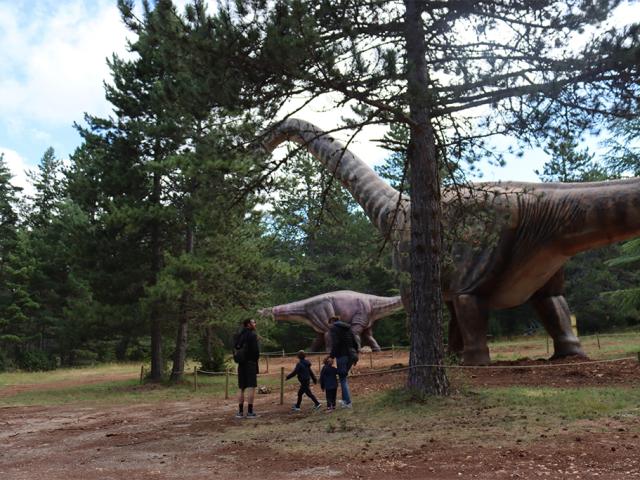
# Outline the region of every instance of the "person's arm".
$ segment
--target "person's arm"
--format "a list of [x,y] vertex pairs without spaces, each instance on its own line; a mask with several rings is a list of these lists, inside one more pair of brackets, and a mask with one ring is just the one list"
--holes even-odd
[[248,348],[250,352],[250,356],[254,361],[258,362],[259,358],[259,347],[257,335],[255,332],[251,332],[254,334],[250,334],[248,340]]
[[324,379],[325,375],[326,367],[323,367],[321,371],[320,372],[320,384],[321,390],[325,391],[325,383]]
[[286,380],[288,380],[292,378],[297,374],[299,366],[297,363],[294,369],[291,373],[286,376]]
[[312,368],[310,367],[309,366],[309,370],[311,378],[314,384],[317,384],[317,378],[314,373]]
[[331,348],[330,357],[335,359],[337,356],[337,342],[338,344],[337,333],[334,326],[330,331],[331,341]]

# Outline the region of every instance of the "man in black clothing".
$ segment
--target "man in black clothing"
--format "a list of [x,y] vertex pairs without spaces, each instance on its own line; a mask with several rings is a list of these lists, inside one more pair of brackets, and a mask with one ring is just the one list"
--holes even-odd
[[241,361],[238,362],[238,385],[239,389],[238,398],[238,412],[235,418],[243,418],[243,407],[245,399],[245,389],[246,391],[246,400],[248,405],[246,418],[254,418],[257,416],[253,411],[253,403],[257,384],[258,362],[260,354],[258,340],[256,332],[256,321],[253,319],[248,319],[243,322],[243,328],[236,338],[234,348],[243,351]]
[[330,334],[331,336],[331,350],[330,357],[336,360],[342,395],[342,402],[341,406],[344,408],[351,408],[352,406],[347,377],[351,367],[357,363],[359,346],[356,338],[351,329],[349,324],[341,321],[339,317],[334,316],[329,319],[331,326]]

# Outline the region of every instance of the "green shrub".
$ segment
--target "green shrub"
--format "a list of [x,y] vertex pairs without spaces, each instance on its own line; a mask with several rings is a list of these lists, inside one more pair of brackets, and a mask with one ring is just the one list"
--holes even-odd
[[214,372],[224,371],[226,369],[225,362],[225,351],[223,343],[218,338],[214,338],[208,350],[204,341],[196,351],[194,356],[196,361],[199,361],[203,370]]
[[4,351],[0,350],[0,372],[4,372],[8,370],[9,368],[9,360],[7,356]]
[[95,352],[90,350],[80,349],[72,349],[70,357],[70,366],[88,366],[96,364],[98,361],[99,355]]
[[40,350],[34,350],[32,351],[27,351],[20,353],[17,360],[17,364],[20,369],[28,371],[44,371],[56,369],[56,363],[54,359],[45,352]]
[[125,358],[130,361],[145,361],[150,358],[150,350],[149,346],[141,344],[137,342],[127,347]]

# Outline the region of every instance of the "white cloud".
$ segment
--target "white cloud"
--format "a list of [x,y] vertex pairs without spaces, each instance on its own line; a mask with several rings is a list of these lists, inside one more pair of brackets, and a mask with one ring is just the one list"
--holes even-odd
[[4,160],[12,174],[13,178],[11,183],[15,186],[23,188],[23,194],[32,194],[32,188],[26,174],[28,167],[24,160],[16,151],[6,148],[0,146],[0,155],[3,155]]
[[54,125],[68,125],[81,119],[84,111],[100,115],[108,112],[109,106],[104,98],[103,81],[110,75],[105,60],[113,52],[125,53],[126,30],[121,21],[114,1],[101,0],[97,2],[74,0],[67,2],[48,2],[41,0],[37,2],[29,2],[29,8],[25,8],[20,2],[0,5],[0,64],[4,66],[0,71],[0,109],[4,118],[27,119]]

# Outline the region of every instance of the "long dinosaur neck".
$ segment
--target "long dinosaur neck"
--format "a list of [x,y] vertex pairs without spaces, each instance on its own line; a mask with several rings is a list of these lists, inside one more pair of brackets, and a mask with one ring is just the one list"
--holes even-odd
[[[332,173],[351,194],[364,210],[366,214],[375,226],[384,234],[388,233],[391,223],[398,224],[395,213],[400,193],[385,182],[363,161],[347,149],[339,142],[312,124],[298,119],[287,119],[274,127],[270,135],[263,144],[266,150],[270,152],[284,141],[292,141],[304,147]],[[401,200],[400,208],[407,208],[409,200],[404,195]]]

